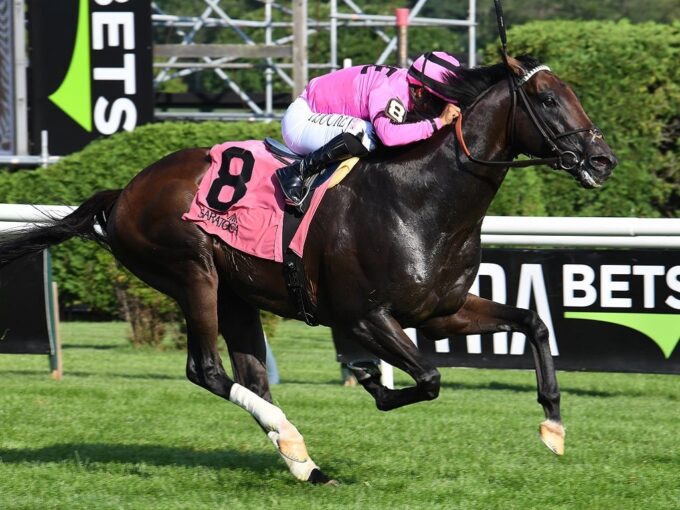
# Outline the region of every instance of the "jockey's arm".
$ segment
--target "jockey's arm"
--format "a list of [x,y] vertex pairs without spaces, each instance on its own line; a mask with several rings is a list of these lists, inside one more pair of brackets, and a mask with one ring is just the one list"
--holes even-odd
[[389,117],[384,111],[380,111],[372,120],[375,132],[383,144],[387,146],[394,146],[403,145],[426,139],[431,136],[443,126],[440,118],[431,119],[410,123],[398,123],[394,119]]
[[411,123],[404,123],[406,116],[407,108],[399,98],[389,96],[391,91],[387,89],[378,89],[372,92],[369,101],[369,111],[374,129],[376,134],[383,144],[387,146],[403,145],[426,139],[431,136],[445,125],[450,124],[457,115],[448,107],[454,105],[447,105],[441,115],[432,119],[428,119]]

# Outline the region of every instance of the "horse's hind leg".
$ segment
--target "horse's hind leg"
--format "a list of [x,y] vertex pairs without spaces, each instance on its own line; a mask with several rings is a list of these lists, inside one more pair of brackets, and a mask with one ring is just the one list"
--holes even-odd
[[561,456],[564,452],[564,438],[565,434],[560,412],[560,393],[549,345],[548,329],[535,312],[490,301],[468,293],[464,306],[455,314],[448,316],[431,319],[420,325],[419,330],[432,339],[449,337],[458,334],[479,334],[506,331],[517,331],[525,334],[529,340],[534,358],[538,390],[538,401],[543,406],[546,419],[541,425],[540,430],[541,440],[555,453]]
[[351,332],[356,339],[371,352],[396,367],[408,373],[416,381],[416,386],[395,390],[389,389],[381,384],[379,371],[372,366],[369,371],[357,365],[350,365],[360,383],[374,398],[378,409],[386,411],[424,400],[432,400],[438,397],[440,385],[440,375],[436,368],[420,353],[395,319],[384,311],[377,311],[362,319],[352,328]]
[[[176,219],[166,223],[154,223],[153,233],[163,242],[127,243],[116,232],[135,233],[136,223],[113,221],[110,225],[109,236],[114,254],[134,273],[144,281],[176,300],[182,309],[186,321],[188,350],[186,372],[189,380],[215,394],[240,406],[251,414],[272,439],[282,438],[283,442],[275,443],[281,454],[287,456],[288,467],[297,479],[316,483],[328,481],[309,457],[298,452],[297,444],[286,440],[298,438],[293,432],[297,432],[280,409],[257,394],[262,393],[266,398],[268,390],[263,388],[256,393],[230,379],[225,371],[217,348],[218,330],[218,271],[210,255],[213,247],[211,238],[189,223]],[[126,235],[130,239],[148,237],[148,232],[137,232],[136,236]],[[156,258],[148,259],[148,253],[153,253]],[[237,370],[239,377],[244,376]]]
[[227,344],[236,381],[230,391],[229,400],[246,410],[252,415],[276,447],[292,474],[300,480],[315,483],[328,483],[332,480],[322,472],[309,456],[303,437],[279,408],[273,405],[267,379],[266,364],[266,346],[258,309],[244,301],[229,290],[222,287],[219,293],[219,328]]
[[179,300],[180,305],[183,310],[186,321],[188,354],[187,358],[186,373],[190,381],[225,399],[229,399],[234,383],[226,374],[217,347],[217,340],[218,332],[216,278],[213,274],[206,274],[204,270],[191,268],[187,280],[189,282],[184,299]]
[[227,289],[220,287],[218,302],[219,329],[227,344],[231,361],[233,375],[236,382],[259,396],[268,402],[272,402],[268,381],[266,365],[266,349],[265,338],[261,323],[259,309],[247,303]]

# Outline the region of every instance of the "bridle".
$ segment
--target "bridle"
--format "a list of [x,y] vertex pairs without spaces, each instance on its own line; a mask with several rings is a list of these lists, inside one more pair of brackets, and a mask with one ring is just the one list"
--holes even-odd
[[589,132],[594,137],[601,136],[601,131],[593,125],[556,134],[537,113],[535,108],[531,103],[527,94],[523,87],[534,75],[541,71],[550,71],[549,66],[539,65],[528,71],[521,78],[515,75],[508,61],[506,32],[500,0],[494,0],[500,37],[502,45],[501,51],[505,65],[508,69],[508,81],[510,90],[511,106],[509,115],[508,130],[510,138],[509,146],[512,146],[515,129],[517,104],[519,99],[534,126],[555,156],[546,158],[535,158],[517,161],[499,161],[483,160],[472,156],[464,140],[462,129],[463,116],[459,115],[455,126],[456,134],[459,144],[467,158],[476,163],[488,166],[517,167],[524,167],[544,164],[571,172],[575,172],[584,162],[584,155],[570,150],[564,150],[559,147],[558,140],[582,132]]
[[[510,76],[512,104],[509,119],[509,132],[511,138],[515,132],[516,108],[519,98],[532,123],[551,150],[556,156],[544,158],[534,158],[516,161],[485,160],[474,157],[466,144],[462,131],[463,115],[459,115],[455,127],[456,135],[460,146],[467,158],[476,163],[487,166],[510,167],[524,167],[538,165],[548,165],[569,171],[577,169],[584,161],[583,155],[572,150],[561,149],[558,144],[560,139],[582,132],[589,132],[594,137],[601,136],[601,131],[593,125],[559,133],[555,133],[536,112],[522,86],[532,76],[539,71],[550,70],[547,66],[541,65],[533,69],[519,79],[514,74]],[[513,145],[511,139],[509,145]]]

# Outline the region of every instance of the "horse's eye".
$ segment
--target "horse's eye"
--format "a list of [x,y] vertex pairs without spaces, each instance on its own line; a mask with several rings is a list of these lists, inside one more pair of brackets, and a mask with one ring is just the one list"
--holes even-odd
[[547,107],[553,107],[557,105],[557,103],[553,96],[549,96],[543,99],[543,105]]

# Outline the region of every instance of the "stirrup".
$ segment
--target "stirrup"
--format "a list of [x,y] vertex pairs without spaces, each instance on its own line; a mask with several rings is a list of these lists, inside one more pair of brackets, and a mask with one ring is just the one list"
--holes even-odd
[[285,204],[291,206],[298,208],[299,208],[302,203],[306,197],[309,191],[305,192],[303,187],[303,191],[304,193],[302,199],[298,200],[296,200],[289,196],[286,190],[282,188],[284,199]]
[[363,383],[367,382],[369,380],[373,380],[379,382],[381,377],[380,365],[373,360],[357,360],[347,363],[347,366],[357,379],[358,382]]
[[296,206],[298,202],[290,194],[291,191],[299,187],[291,187],[291,181],[296,180],[302,183],[300,187],[304,193],[304,180],[299,175],[295,168],[292,167],[295,164],[275,170],[275,176],[284,197],[284,201],[286,204]]
[[308,198],[313,188],[314,183],[320,174],[316,174],[312,175],[303,181],[303,191],[301,199],[298,202],[289,197],[285,190],[283,191],[284,196],[284,200],[287,205],[294,207],[304,214],[307,211],[309,204]]
[[281,187],[283,193],[284,199],[285,204],[294,207],[299,208],[306,198],[309,192],[309,190],[303,185],[303,191],[302,198],[298,200],[295,199],[290,196],[285,188]]

